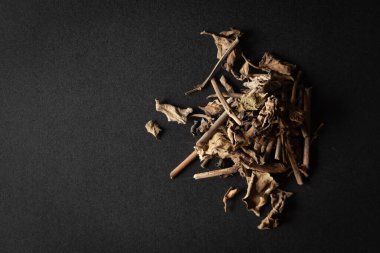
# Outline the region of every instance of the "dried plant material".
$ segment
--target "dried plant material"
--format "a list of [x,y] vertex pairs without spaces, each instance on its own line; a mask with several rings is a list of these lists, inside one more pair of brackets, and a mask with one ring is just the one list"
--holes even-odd
[[[209,35],[213,37],[215,44],[217,48],[217,59],[221,59],[223,56],[228,50],[236,39],[237,39],[241,36],[241,32],[235,29],[231,29],[228,31],[224,31],[219,34],[219,35],[211,33],[205,31],[201,32],[201,35]],[[228,56],[224,65],[224,68],[229,72],[234,64],[237,54],[236,50],[232,50],[230,54]]]
[[262,59],[259,64],[259,67],[265,70],[270,70],[275,71],[281,74],[287,75],[291,75],[292,71],[295,69],[295,65],[282,61],[279,60],[273,57],[274,56],[267,52],[266,52],[262,58]]
[[223,106],[222,105],[218,100],[213,100],[215,101],[210,102],[205,106],[203,107],[199,106],[199,110],[200,109],[204,111],[206,115],[211,116],[219,115],[223,110]]
[[282,212],[284,208],[285,202],[286,199],[293,195],[293,193],[284,191],[278,189],[275,191],[270,195],[272,208],[270,212],[268,214],[261,222],[258,226],[258,229],[262,230],[267,229],[275,228],[278,226],[279,222],[278,223],[279,216]]
[[265,93],[253,93],[251,94],[245,94],[240,97],[238,111],[241,112],[253,110],[259,110],[264,104],[265,103],[267,94]]
[[[310,147],[313,137],[310,126],[310,88],[306,88],[302,82],[302,71],[295,65],[279,59],[266,52],[258,64],[251,62],[237,46],[242,32],[235,29],[231,29],[218,34],[202,32],[202,34],[211,36],[214,40],[217,50],[217,57],[218,61],[204,82],[196,86],[185,94],[201,90],[210,80],[215,93],[207,97],[211,101],[205,106],[199,107],[205,114],[195,114],[191,116],[202,119],[196,121],[190,129],[191,135],[203,134],[195,144],[193,152],[170,173],[171,178],[175,177],[180,172],[198,156],[203,167],[212,160],[218,160],[217,169],[195,174],[194,179],[200,179],[221,176],[223,180],[230,175],[239,174],[247,183],[247,189],[243,201],[246,205],[248,210],[258,216],[262,207],[269,204],[269,195],[271,200],[272,209],[257,228],[262,229],[274,228],[278,226],[278,218],[284,207],[285,200],[293,194],[279,189],[279,185],[272,176],[295,174],[287,180],[296,180],[298,185],[303,185],[303,177],[307,177],[310,169]],[[156,101],[161,110],[172,120],[184,124],[190,112],[173,106],[160,104]],[[224,89],[222,93],[214,76],[219,72],[220,66],[224,68],[234,80],[229,80],[235,84],[241,83],[240,93],[236,93],[222,74],[219,80]],[[237,195],[237,189],[229,188],[223,199],[225,212],[227,208],[227,201]]]
[[223,197],[224,209],[226,213],[227,211],[227,201],[234,198],[240,191],[238,188],[230,187],[224,195]]
[[193,109],[191,108],[182,109],[169,104],[161,104],[159,100],[157,99],[155,100],[156,104],[156,111],[164,113],[169,121],[174,121],[178,123],[179,124],[186,124],[188,115],[193,112]]
[[156,139],[158,135],[162,130],[157,123],[151,120],[149,121],[145,124],[145,127],[148,133],[151,133]]
[[185,95],[189,95],[197,91],[201,91],[203,88],[207,83],[214,75],[215,73],[221,65],[226,58],[238,44],[240,39],[236,38],[229,48],[223,55],[216,64],[207,78],[200,84],[196,85],[193,89],[186,92]]
[[215,80],[216,79],[211,79],[211,82],[214,89],[219,100],[227,114],[239,125],[243,124],[242,123],[240,119],[235,115],[232,109],[231,109],[226,101],[222,95],[219,89]]
[[231,85],[227,82],[226,78],[222,75],[220,78],[220,82],[226,91],[227,93],[231,94],[235,93]]
[[198,126],[200,125],[200,121],[196,120],[194,120],[194,122],[190,129],[190,132],[194,137],[198,135],[200,133],[196,130],[198,130]]
[[194,174],[193,178],[196,179],[202,179],[219,176],[226,175],[228,175],[236,173],[238,170],[238,168],[236,167],[229,167],[231,168],[227,168],[216,170],[211,171],[195,174]]
[[246,205],[248,210],[253,212],[256,216],[260,216],[260,211],[261,207],[265,205],[269,196],[272,191],[278,187],[277,182],[271,177],[269,173],[265,173],[253,171],[251,175],[247,180],[247,192],[243,199],[243,200]]

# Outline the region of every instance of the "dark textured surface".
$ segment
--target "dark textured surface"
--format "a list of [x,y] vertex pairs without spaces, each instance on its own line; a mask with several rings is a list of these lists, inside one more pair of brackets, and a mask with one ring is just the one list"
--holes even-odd
[[[156,1],[45,1],[0,1],[0,252],[347,252],[374,252],[379,245],[378,235],[379,171],[377,143],[379,139],[378,107],[380,92],[377,75],[379,50],[377,9],[368,4],[330,3],[313,4],[308,1],[235,1],[202,1],[187,3]],[[310,180],[303,188],[292,183],[285,188],[297,192],[288,203],[279,229],[261,232],[256,229],[259,219],[246,211],[243,203],[237,200],[232,211],[223,213],[222,195],[229,186],[242,184],[240,177],[194,181],[191,174],[200,170],[196,163],[173,181],[169,180],[168,172],[190,152],[195,140],[189,133],[190,125],[184,126],[166,122],[165,117],[154,110],[154,98],[183,106],[194,106],[206,102],[204,98],[209,91],[189,97],[182,93],[205,77],[215,62],[216,51],[211,40],[197,35],[204,29],[217,32],[231,26],[238,27],[246,33],[242,42],[252,60],[257,61],[268,50],[285,59],[298,64],[304,69],[307,82],[313,86],[313,112],[316,124],[322,120],[327,124],[313,150],[313,167]],[[156,141],[144,131],[144,123],[150,119],[156,119],[165,130],[161,141]]]

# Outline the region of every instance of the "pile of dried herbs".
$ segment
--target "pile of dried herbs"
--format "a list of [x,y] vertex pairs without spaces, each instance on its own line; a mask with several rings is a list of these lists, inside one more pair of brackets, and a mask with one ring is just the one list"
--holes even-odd
[[[198,156],[204,168],[211,159],[217,158],[219,169],[193,175],[195,179],[223,176],[239,173],[245,180],[247,185],[243,201],[246,205],[248,210],[260,217],[260,209],[270,201],[272,208],[257,227],[261,229],[277,228],[279,216],[283,210],[286,199],[290,197],[292,193],[280,189],[272,175],[283,173],[296,180],[297,184],[302,185],[304,177],[308,177],[311,138],[310,125],[310,88],[305,87],[302,81],[302,72],[294,65],[276,58],[271,53],[265,53],[259,63],[255,64],[248,60],[239,47],[239,39],[243,33],[236,29],[232,29],[216,34],[204,32],[200,34],[211,36],[216,44],[218,61],[207,78],[185,94],[201,91],[204,86],[210,82],[216,94],[207,97],[213,99],[204,106],[199,107],[204,113],[194,114],[192,108],[182,109],[169,104],[162,104],[156,98],[156,110],[163,113],[167,116],[168,121],[175,121],[180,124],[186,124],[188,116],[197,117],[190,131],[194,136],[202,135],[195,145],[194,150],[187,158],[170,173],[172,179],[193,160]],[[223,197],[224,208],[226,212],[228,200],[235,197],[242,189],[230,187]],[[156,136],[161,130],[157,123],[150,121],[146,125],[147,131]],[[223,73],[240,82],[243,87],[238,93],[228,82]]]

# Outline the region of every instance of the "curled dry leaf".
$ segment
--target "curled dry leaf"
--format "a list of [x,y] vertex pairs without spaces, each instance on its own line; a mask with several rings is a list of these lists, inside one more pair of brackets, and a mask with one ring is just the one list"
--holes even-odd
[[169,104],[161,104],[159,100],[157,99],[155,100],[156,104],[156,110],[165,114],[169,122],[170,121],[174,121],[178,123],[179,124],[186,124],[188,115],[193,112],[193,109],[191,108],[182,109]]
[[279,216],[282,212],[284,208],[285,202],[286,199],[293,195],[293,193],[284,191],[279,189],[275,191],[270,195],[272,208],[271,210],[258,226],[260,230],[266,229],[275,228],[277,227],[279,223],[278,222]]
[[[201,32],[201,35],[208,35],[213,37],[215,44],[217,48],[217,59],[221,59],[224,54],[230,47],[234,41],[236,39],[241,36],[241,32],[239,30],[233,29],[232,28],[228,31],[224,31],[218,34],[210,33],[205,31]],[[227,71],[231,70],[237,56],[237,50],[235,49],[231,51],[227,57],[224,67]]]
[[225,212],[227,212],[227,201],[235,197],[240,191],[238,188],[230,187],[224,195],[223,199],[224,207]]
[[219,157],[223,159],[228,158],[233,147],[232,145],[227,138],[223,132],[217,131],[213,136],[208,142],[208,144],[202,147],[196,147],[197,152],[201,161],[206,157],[209,156],[213,156],[217,155]]
[[264,104],[265,103],[267,94],[265,93],[248,93],[250,94],[245,94],[240,97],[238,111],[240,112],[253,110],[257,110],[261,109]]
[[248,186],[247,187],[247,192],[243,200],[246,205],[248,210],[253,212],[256,216],[260,216],[260,211],[261,207],[265,205],[269,196],[272,191],[278,187],[277,182],[271,177],[269,173],[265,173],[256,171],[252,171],[251,177],[248,177],[247,182]]
[[157,136],[162,129],[161,129],[157,123],[152,120],[148,121],[145,125],[145,129],[146,127],[147,132],[151,133],[153,136],[157,138]]
[[295,69],[295,65],[282,61],[279,60],[273,57],[274,56],[267,52],[263,55],[263,56],[259,64],[259,67],[265,70],[270,70],[275,71],[281,74],[287,75],[291,75],[292,71]]
[[222,111],[223,113],[223,107],[221,103],[217,100],[213,100],[215,101],[210,102],[205,106],[203,107],[199,106],[200,109],[204,111],[206,115],[211,116],[219,115]]

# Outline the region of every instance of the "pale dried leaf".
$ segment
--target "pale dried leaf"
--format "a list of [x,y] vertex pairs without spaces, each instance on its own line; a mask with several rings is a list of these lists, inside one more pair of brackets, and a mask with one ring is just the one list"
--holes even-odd
[[193,109],[191,108],[182,109],[169,104],[161,104],[159,100],[157,99],[155,100],[156,104],[156,110],[165,114],[169,122],[170,121],[174,121],[178,123],[179,124],[186,124],[188,115],[193,112]]
[[265,93],[254,93],[250,94],[243,94],[239,99],[239,103],[238,110],[239,112],[248,111],[252,111],[261,109],[265,103],[267,94]]
[[279,189],[275,190],[270,196],[271,196],[271,202],[272,208],[271,210],[258,226],[258,229],[262,230],[267,229],[275,228],[277,227],[279,223],[278,222],[279,216],[282,212],[284,208],[285,202],[286,199],[293,195],[293,193],[284,191]]
[[227,82],[226,78],[222,75],[220,79],[220,82],[227,92],[228,93],[234,93],[233,87]]
[[223,159],[228,157],[232,154],[230,153],[233,148],[232,144],[229,141],[226,136],[222,132],[218,131],[213,136],[208,142],[208,144],[203,146],[204,147],[195,147],[201,161],[206,157],[209,156],[216,156]]
[[277,182],[271,177],[269,173],[265,173],[256,171],[252,171],[251,176],[247,178],[247,182],[248,186],[247,188],[247,192],[243,200],[246,205],[248,210],[253,212],[256,216],[260,216],[260,211],[261,207],[265,205],[271,192],[278,187]]
[[204,111],[206,115],[210,116],[214,116],[218,115],[223,112],[224,109],[219,100],[215,100],[210,102],[205,106],[203,107],[199,106],[200,109]]
[[274,56],[267,52],[263,55],[263,56],[259,64],[259,67],[265,70],[270,70],[275,71],[281,74],[287,75],[291,75],[292,71],[295,69],[295,65],[282,61],[279,60],[273,57]]
[[225,212],[227,212],[227,201],[233,198],[238,194],[240,190],[237,188],[230,187],[225,194],[223,198],[224,208]]
[[145,125],[145,129],[146,127],[147,132],[151,133],[153,136],[157,138],[157,136],[162,129],[161,129],[157,123],[152,120],[148,121]]

